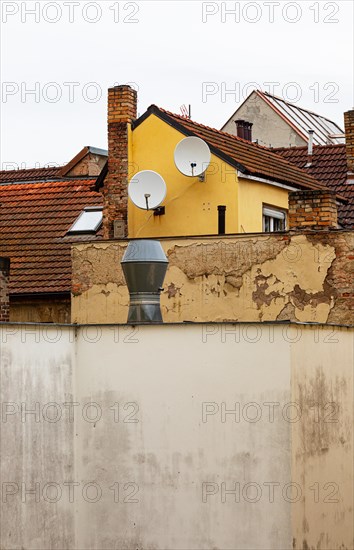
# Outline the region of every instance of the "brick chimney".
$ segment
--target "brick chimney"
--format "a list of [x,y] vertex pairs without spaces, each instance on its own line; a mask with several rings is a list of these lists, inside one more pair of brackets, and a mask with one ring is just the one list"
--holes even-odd
[[354,183],[354,109],[353,109],[344,113],[345,135],[346,145],[347,167],[348,183]]
[[238,119],[239,120],[235,120],[237,136],[238,137],[242,138],[248,141],[252,141],[252,129],[253,123],[244,120]]
[[337,220],[337,215],[336,196],[335,192],[328,190],[310,190],[306,191],[297,191],[289,194],[289,229],[309,229],[320,230],[338,227]]
[[137,92],[129,86],[125,85],[112,87],[108,91],[108,170],[103,189],[103,235],[105,239],[111,239],[118,235],[121,239],[127,236],[127,220],[128,198],[127,190],[128,184],[128,167],[129,161],[128,146],[129,134],[131,130],[131,124],[137,115]]
[[9,289],[8,287],[9,283],[10,263],[10,259],[6,257],[0,257],[0,322],[9,322],[9,309],[10,311],[9,302]]

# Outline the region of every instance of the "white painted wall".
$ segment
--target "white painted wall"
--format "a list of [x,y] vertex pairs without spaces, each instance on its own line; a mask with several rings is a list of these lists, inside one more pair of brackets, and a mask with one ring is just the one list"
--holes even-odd
[[[1,388],[2,413],[1,462],[2,492],[0,549],[6,549],[154,549],[292,549],[291,503],[283,495],[291,480],[291,423],[284,418],[284,411],[291,399],[291,363],[303,353],[313,353],[311,339],[291,344],[292,328],[285,332],[282,325],[189,325],[130,326],[49,327],[45,325],[30,328],[24,325],[4,325],[0,326]],[[39,402],[39,419],[27,414],[21,422],[20,401],[29,408]],[[38,503],[33,495],[25,495],[20,484],[40,484]],[[348,350],[351,333],[341,332],[341,349]],[[227,494],[223,491],[240,487],[240,495]],[[48,422],[58,410],[63,416],[56,422]],[[240,417],[223,412],[240,408]],[[62,493],[57,503],[50,503],[59,489]]]

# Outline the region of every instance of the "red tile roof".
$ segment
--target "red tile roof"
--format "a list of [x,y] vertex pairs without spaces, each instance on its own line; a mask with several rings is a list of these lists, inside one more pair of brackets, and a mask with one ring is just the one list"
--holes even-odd
[[0,183],[8,183],[24,181],[32,181],[36,182],[48,179],[51,179],[60,177],[63,167],[50,167],[48,168],[36,168],[30,169],[10,170],[6,170],[0,171]]
[[[92,153],[96,155],[107,157],[109,153],[105,150],[90,146],[86,146],[66,164],[62,166],[54,167],[33,168],[29,169],[7,170],[0,171],[0,183],[8,183],[25,181],[28,182],[32,181],[35,182],[58,178],[68,177],[68,173],[85,158],[88,154]],[[83,174],[81,171],[80,175],[87,175],[88,171]]]
[[70,292],[71,284],[71,244],[75,237],[65,238],[66,233],[80,213],[86,206],[102,205],[102,195],[94,190],[96,179],[78,179],[14,184],[0,184],[0,256],[9,256],[11,260],[10,281],[10,294]]
[[236,168],[247,174],[264,178],[296,187],[302,189],[323,189],[323,184],[319,183],[313,176],[300,169],[296,166],[267,148],[232,135],[203,125],[178,115],[169,112],[152,105],[145,114],[134,123],[133,128],[143,121],[150,114],[154,114],[173,126],[186,135],[194,135],[203,139],[214,153]]
[[336,145],[314,146],[310,166],[306,167],[309,160],[306,147],[276,148],[274,151],[293,164],[304,170],[333,190],[338,194],[345,197],[349,203],[338,205],[338,216],[339,222],[343,227],[350,228],[354,228],[354,185],[346,183],[347,179],[347,162],[345,144],[338,144]]

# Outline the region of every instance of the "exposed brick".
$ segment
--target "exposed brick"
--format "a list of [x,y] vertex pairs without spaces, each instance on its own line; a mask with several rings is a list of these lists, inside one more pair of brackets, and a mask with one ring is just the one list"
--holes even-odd
[[346,145],[347,165],[347,169],[350,175],[354,173],[354,110],[351,110],[344,113],[345,134],[346,138]]
[[289,229],[304,228],[318,229],[337,228],[337,217],[336,196],[333,191],[322,190],[297,191],[289,194]]
[[6,257],[0,257],[0,322],[9,322],[10,305],[9,304],[9,285],[10,263],[10,259]]
[[103,235],[105,239],[112,239],[114,236],[114,220],[123,220],[124,224],[124,235],[127,236],[128,184],[128,137],[129,127],[131,123],[137,116],[137,93],[129,86],[124,85],[115,87],[108,89],[108,170],[103,189],[103,197],[104,201],[103,212]]

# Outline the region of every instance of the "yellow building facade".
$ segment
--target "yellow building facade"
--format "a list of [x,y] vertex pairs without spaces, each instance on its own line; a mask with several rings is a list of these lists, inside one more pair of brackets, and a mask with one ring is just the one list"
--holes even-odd
[[212,151],[211,161],[205,173],[204,181],[200,181],[199,177],[188,177],[179,172],[174,161],[174,151],[178,143],[186,136],[157,116],[152,114],[129,133],[129,180],[141,170],[152,170],[158,172],[166,182],[167,192],[163,205],[165,209],[165,215],[154,215],[154,211],[139,210],[129,199],[128,210],[128,238],[185,236],[190,235],[218,235],[218,205],[226,206],[225,219],[226,234],[263,232],[263,207],[268,206],[287,211],[289,189],[274,182],[260,178],[243,176],[237,169]]

